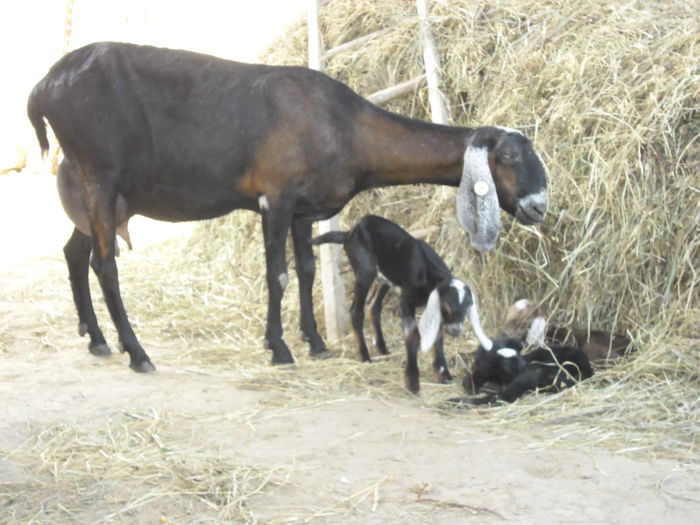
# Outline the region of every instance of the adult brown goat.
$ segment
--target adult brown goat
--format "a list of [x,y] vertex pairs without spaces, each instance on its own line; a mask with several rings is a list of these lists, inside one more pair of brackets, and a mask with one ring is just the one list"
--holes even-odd
[[92,353],[102,354],[110,352],[97,324],[87,285],[88,259],[96,273],[123,349],[130,354],[130,368],[144,373],[155,369],[130,326],[120,295],[115,254],[115,233],[120,221],[136,214],[167,221],[207,220],[237,209],[253,210],[262,214],[269,302],[265,338],[274,363],[293,363],[293,357],[282,336],[280,303],[287,280],[285,241],[291,228],[300,292],[301,328],[313,356],[324,356],[328,351],[316,328],[311,293],[315,267],[310,241],[312,222],[336,215],[355,194],[368,188],[421,183],[459,186],[457,205],[459,218],[478,250],[493,248],[499,232],[499,206],[525,224],[542,222],[547,205],[546,170],[526,137],[520,132],[494,126],[476,129],[442,126],[405,118],[376,107],[336,80],[307,68],[244,64],[190,52],[121,43],[95,43],[71,52],[60,59],[34,88],[28,100],[28,114],[43,151],[49,149],[44,118],[52,127],[70,165],[68,175],[78,187],[90,232],[75,230],[65,249],[82,333],[90,334]]

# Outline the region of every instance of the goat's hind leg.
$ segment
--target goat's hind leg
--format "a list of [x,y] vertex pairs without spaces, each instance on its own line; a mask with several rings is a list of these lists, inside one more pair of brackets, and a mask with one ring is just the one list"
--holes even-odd
[[300,309],[300,321],[302,336],[310,345],[310,356],[317,358],[325,358],[331,356],[318,331],[313,309],[312,287],[315,275],[315,262],[310,242],[312,222],[297,219],[292,221],[291,227],[296,269],[299,283]]
[[375,347],[380,354],[385,355],[389,354],[383,334],[381,326],[381,314],[383,301],[390,288],[388,284],[375,281],[373,288],[373,293],[370,294],[369,304],[370,320],[374,330],[375,336]]
[[92,242],[90,238],[75,228],[63,251],[66,259],[74,302],[77,310],[79,321],[78,331],[81,336],[88,334],[90,338],[89,351],[93,354],[99,356],[111,355],[111,351],[98,324],[90,294],[89,283],[89,269],[91,248]]
[[128,353],[130,357],[130,368],[138,372],[150,372],[156,370],[139,342],[128,319],[123,303],[120,292],[118,273],[115,257],[115,208],[116,196],[110,197],[109,193],[103,190],[99,185],[95,184],[89,193],[95,201],[87,208],[93,210],[91,217],[92,256],[91,265],[99,280],[107,307],[118,333],[122,350]]
[[268,289],[268,302],[267,323],[265,335],[265,346],[273,352],[272,364],[294,364],[294,359],[287,345],[283,339],[283,332],[281,318],[281,302],[283,294],[288,282],[287,266],[285,260],[286,239],[291,227],[294,203],[292,199],[281,196],[273,202],[267,201],[266,206],[261,206],[263,233],[265,246],[266,268],[266,277]]

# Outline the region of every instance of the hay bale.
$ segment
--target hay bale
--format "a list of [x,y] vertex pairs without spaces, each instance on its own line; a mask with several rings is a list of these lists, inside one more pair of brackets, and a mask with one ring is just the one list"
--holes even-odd
[[[427,239],[459,275],[471,282],[480,299],[484,323],[489,331],[496,331],[509,304],[523,296],[542,301],[558,324],[593,327],[630,334],[640,352],[633,361],[597,376],[586,388],[544,401],[526,401],[498,411],[506,421],[526,416],[546,422],[554,418],[552,404],[565,403],[572,411],[598,415],[595,406],[611,416],[602,434],[633,446],[646,447],[656,432],[676,435],[660,448],[669,452],[681,440],[692,449],[700,417],[697,407],[685,406],[689,399],[698,399],[700,359],[700,306],[698,302],[700,251],[698,196],[700,185],[700,69],[696,58],[700,32],[696,13],[688,3],[582,1],[570,4],[553,1],[499,0],[478,6],[465,0],[433,1],[429,13],[442,61],[443,85],[455,125],[505,125],[522,129],[532,138],[551,175],[551,208],[543,225],[527,228],[504,216],[502,237],[496,251],[482,256],[472,250],[454,215],[454,190],[431,187],[404,187],[366,191],[343,210],[341,222],[347,229],[366,212],[382,214],[411,230],[427,230]],[[153,291],[164,300],[183,300],[182,308],[171,307],[173,333],[186,338],[230,338],[231,344],[259,350],[266,310],[262,240],[257,215],[239,212],[200,226],[184,251],[168,266],[190,277],[178,290]],[[332,0],[321,9],[323,37],[327,49],[382,28],[385,34],[362,47],[334,55],[326,62],[326,71],[365,95],[420,74],[423,68],[414,5],[406,1]],[[306,28],[303,21],[289,28],[263,57],[270,64],[303,64],[306,59]],[[427,120],[426,88],[390,103],[388,109]],[[283,304],[286,330],[298,323],[296,279],[292,279]],[[459,362],[467,344],[462,341],[447,347],[447,353]],[[428,388],[423,398],[435,402],[446,392]],[[304,344],[288,336],[297,356],[303,354]],[[390,345],[398,350],[402,342],[397,328]],[[340,344],[346,356],[353,351],[349,338]],[[625,433],[628,428],[640,428],[633,437]],[[322,304],[317,284],[316,305]]]

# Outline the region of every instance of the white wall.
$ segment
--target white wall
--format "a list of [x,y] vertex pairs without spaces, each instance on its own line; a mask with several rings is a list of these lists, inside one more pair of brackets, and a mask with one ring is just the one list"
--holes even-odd
[[[75,0],[72,49],[98,40],[115,40],[194,50],[237,60],[255,62],[260,53],[284,27],[304,14],[308,0],[200,0],[192,1],[156,0]],[[0,70],[3,76],[0,85],[0,165],[6,155],[14,155],[16,145],[24,145],[30,153],[30,158],[38,156],[38,147],[32,130],[26,118],[26,99],[32,87],[62,54],[66,2],[59,0],[9,0],[0,3],[0,20],[4,21],[0,37]]]

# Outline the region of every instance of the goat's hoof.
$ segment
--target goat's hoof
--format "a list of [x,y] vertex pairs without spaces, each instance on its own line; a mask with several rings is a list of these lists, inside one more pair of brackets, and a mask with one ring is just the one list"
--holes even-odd
[[405,388],[412,394],[416,396],[419,396],[420,390],[420,385],[419,380],[412,380],[407,378],[405,382]]
[[453,381],[453,376],[446,370],[442,370],[444,371],[438,371],[437,374],[437,382],[441,384],[445,384]]
[[87,324],[83,322],[80,322],[78,326],[78,333],[80,337],[82,337],[86,335],[88,330]]
[[309,356],[314,359],[324,360],[329,358],[333,356],[332,355],[328,350],[322,350],[324,351],[317,352],[309,351]]
[[295,363],[294,358],[293,358],[290,353],[289,357],[284,356],[280,357],[276,355],[275,356],[274,352],[271,360],[271,364],[274,365],[294,365]]
[[141,373],[150,373],[156,370],[154,365],[150,362],[151,361],[147,359],[138,363],[130,362],[129,367],[136,372]]
[[111,355],[111,350],[106,343],[101,343],[95,344],[91,343],[88,348],[90,353],[94,355],[99,357],[103,357]]

